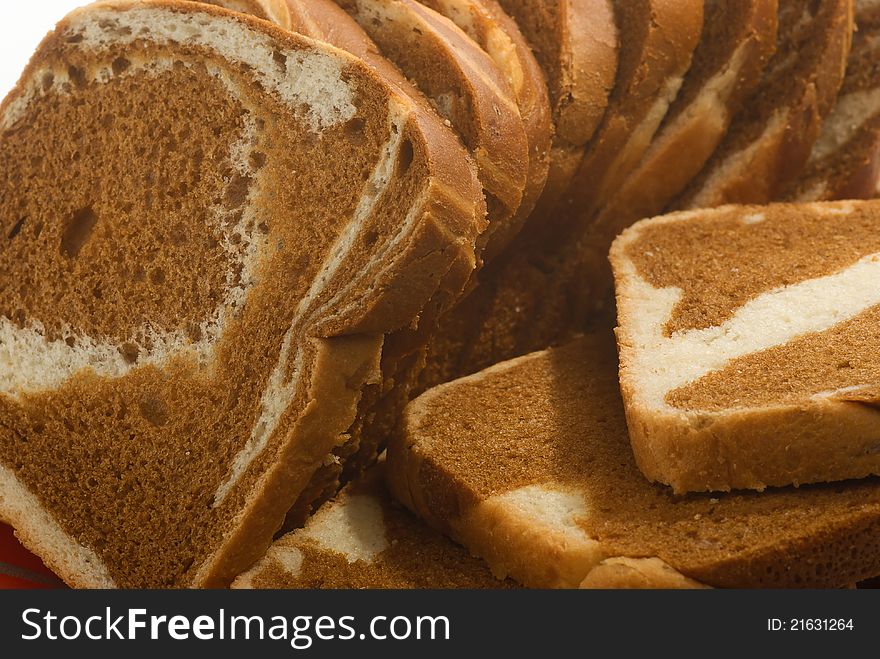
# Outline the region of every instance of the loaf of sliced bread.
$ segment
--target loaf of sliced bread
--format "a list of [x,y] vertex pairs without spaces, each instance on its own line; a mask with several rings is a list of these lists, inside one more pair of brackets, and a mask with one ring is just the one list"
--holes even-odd
[[579,225],[585,226],[615,193],[641,159],[681,88],[699,40],[703,24],[704,0],[635,0],[614,3],[621,42],[619,71],[604,119],[588,149],[567,193],[563,213],[572,216]]
[[785,196],[788,201],[815,201],[874,197],[880,175],[880,63],[880,5],[871,0],[856,0],[856,30],[844,81],[834,108],[823,124],[821,133],[814,146],[805,170]]
[[693,62],[679,94],[640,163],[626,178],[625,184],[608,200],[597,216],[592,232],[597,237],[593,242],[605,253],[619,231],[638,220],[660,214],[700,171],[725,135],[732,119],[752,93],[776,47],[777,19],[777,0],[707,0],[701,39],[695,52]]
[[584,148],[593,136],[603,117],[617,76],[619,43],[612,0],[499,0],[500,5],[515,19],[533,50],[545,74],[549,90],[555,132],[547,181],[534,221],[543,223],[553,221],[552,211],[567,189],[583,157]]
[[529,173],[529,146],[516,98],[505,77],[486,52],[450,20],[414,0],[336,0],[338,4],[354,18],[379,47],[383,55],[392,61],[431,101],[436,110],[456,129],[476,160],[487,199],[489,226],[479,242],[486,260],[491,260],[506,247],[519,230],[518,215]]
[[671,485],[677,492],[766,487],[857,478],[880,473],[878,422],[878,353],[873,336],[880,309],[880,202],[854,202],[736,206],[674,214],[637,223],[615,242],[611,254],[617,288],[622,387],[636,459],[647,478]]
[[487,561],[497,575],[507,575],[531,587],[611,587],[630,585],[745,587],[845,587],[880,571],[876,539],[880,530],[880,482],[873,480],[754,492],[678,496],[645,480],[633,460],[619,388],[613,334],[606,328],[602,334],[584,338],[564,347],[522,357],[427,392],[409,405],[400,433],[389,447],[389,476],[393,494],[424,519]]
[[729,203],[766,203],[779,198],[804,169],[821,129],[822,121],[831,111],[844,76],[853,31],[853,0],[820,0],[805,3],[801,0],[779,0],[779,22],[777,50],[753,95],[753,99],[732,123],[727,135],[701,172],[678,198],[671,202],[669,209],[713,207]]
[[223,586],[264,553],[289,507],[337,446],[345,442],[364,390],[378,382],[383,335],[409,326],[442,286],[463,288],[475,264],[475,242],[483,226],[481,188],[466,153],[452,132],[350,55],[247,16],[198,2],[102,2],[72,13],[44,40],[15,89],[0,106],[0,220],[5,243],[0,257],[0,518],[12,523],[23,542],[72,586]]
[[357,481],[350,484],[308,520],[304,527],[282,537],[274,542],[263,559],[233,582],[232,588],[283,589],[333,588],[338,589],[388,589],[513,588],[513,581],[496,579],[485,564],[435,530],[431,529],[390,498],[384,483],[384,465],[378,464]]

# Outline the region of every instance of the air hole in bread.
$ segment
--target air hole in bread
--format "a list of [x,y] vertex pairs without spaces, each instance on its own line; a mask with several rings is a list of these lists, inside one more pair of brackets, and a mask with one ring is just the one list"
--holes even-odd
[[166,277],[163,268],[156,268],[151,272],[150,277],[150,281],[155,285],[161,285],[165,283]]
[[20,218],[12,228],[9,233],[7,237],[10,241],[11,240],[18,236],[25,222],[26,218]]
[[118,76],[130,67],[131,63],[129,60],[123,57],[118,57],[113,60],[111,67],[114,74]]
[[153,397],[145,397],[139,403],[139,409],[142,416],[146,421],[155,426],[160,427],[166,424],[168,419],[168,413],[166,405],[161,399]]
[[261,152],[254,152],[250,155],[249,162],[252,169],[257,170],[261,169],[265,166],[266,162],[266,155]]
[[358,145],[365,143],[366,137],[364,134],[365,123],[364,118],[356,117],[345,124],[344,131],[347,139],[349,139],[353,144]]
[[370,230],[365,233],[363,241],[366,247],[372,247],[378,240],[379,236],[378,232],[374,230]]
[[86,82],[86,76],[84,70],[72,65],[68,66],[68,75],[70,79],[74,84],[76,86],[81,88],[85,86]]
[[282,72],[286,71],[287,63],[287,56],[283,53],[279,51],[274,51],[272,56],[274,61],[279,68]]
[[131,342],[125,342],[119,347],[119,351],[128,364],[133,364],[137,363],[139,356],[139,347],[135,344]]
[[399,174],[403,175],[408,171],[414,160],[414,148],[412,143],[409,139],[405,139],[401,144],[398,159],[398,166]]
[[61,250],[62,254],[70,258],[76,257],[80,252],[82,248],[89,239],[99,219],[91,207],[86,207],[77,211],[71,216],[70,216],[65,224],[61,239]]
[[236,173],[232,177],[225,192],[224,204],[227,208],[232,209],[239,208],[244,205],[248,197],[252,179]]
[[55,78],[53,72],[47,72],[42,75],[41,83],[44,92],[49,91],[52,87],[54,83]]

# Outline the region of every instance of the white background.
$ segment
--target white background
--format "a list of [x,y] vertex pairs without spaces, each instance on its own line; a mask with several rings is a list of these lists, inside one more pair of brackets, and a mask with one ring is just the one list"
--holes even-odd
[[3,19],[0,23],[0,98],[4,98],[14,85],[34,50],[42,39],[66,13],[75,8],[89,3],[89,0],[2,0]]

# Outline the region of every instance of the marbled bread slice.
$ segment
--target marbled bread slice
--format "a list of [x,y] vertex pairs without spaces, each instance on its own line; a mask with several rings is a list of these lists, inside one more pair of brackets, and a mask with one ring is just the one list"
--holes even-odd
[[780,197],[803,170],[821,130],[822,121],[831,112],[845,73],[853,29],[853,0],[819,0],[812,2],[797,0],[779,0],[779,22],[777,51],[764,73],[751,103],[733,121],[726,136],[702,171],[670,205],[669,210],[720,206],[727,203],[766,203]]
[[338,444],[344,443],[363,391],[378,381],[383,335],[407,327],[455,271],[461,290],[475,265],[475,241],[483,225],[481,189],[465,152],[453,134],[350,55],[250,17],[196,2],[101,2],[70,14],[42,43],[16,88],[0,106],[0,219],[5,243],[0,263],[0,518],[12,523],[23,542],[71,585],[144,587],[224,585],[264,553],[290,505]]
[[498,0],[504,10],[515,19],[534,52],[544,72],[549,89],[553,121],[555,128],[547,182],[533,222],[553,222],[552,211],[566,190],[583,156],[584,148],[594,134],[604,115],[617,73],[619,44],[612,0]]
[[617,288],[622,387],[634,450],[640,468],[649,479],[671,485],[678,492],[764,487],[859,478],[880,472],[880,420],[877,385],[880,362],[874,336],[880,312],[880,201],[726,207],[673,214],[640,222],[620,236],[610,252]]
[[591,228],[596,237],[590,240],[604,256],[614,237],[624,228],[638,220],[660,214],[700,171],[723,138],[731,121],[754,90],[776,47],[777,15],[777,0],[708,0],[705,7],[704,24],[700,42],[681,90],[642,160],[626,178],[625,182],[600,210]]
[[681,88],[702,32],[704,7],[704,0],[618,0],[615,4],[616,21],[620,32],[620,61],[616,83],[604,118],[587,150],[559,210],[580,226],[586,226],[623,183],[642,158]]
[[815,201],[874,197],[880,175],[880,63],[880,5],[874,0],[855,0],[856,30],[844,80],[834,108],[822,125],[822,131],[814,146],[804,171],[784,197],[789,201]]
[[287,534],[274,542],[263,559],[233,582],[232,588],[285,589],[335,588],[340,589],[393,589],[510,588],[516,586],[509,580],[497,580],[485,564],[441,534],[427,526],[391,499],[384,482],[384,464],[371,468],[359,481],[351,483],[307,521],[304,527]]
[[430,100],[441,116],[450,121],[474,156],[487,198],[489,227],[481,238],[485,261],[490,261],[506,247],[519,230],[517,214],[528,178],[529,168],[529,146],[516,98],[506,78],[487,54],[450,20],[414,0],[336,0],[338,4],[352,16],[378,45],[383,55],[392,61]]
[[410,404],[400,432],[389,448],[389,476],[393,494],[417,514],[486,560],[497,575],[507,575],[531,587],[606,587],[657,582],[724,587],[844,587],[880,572],[880,483],[877,479],[756,492],[679,496],[644,479],[633,460],[618,383],[617,361],[612,332],[606,328],[602,334],[586,337],[564,347],[521,357],[427,392]]

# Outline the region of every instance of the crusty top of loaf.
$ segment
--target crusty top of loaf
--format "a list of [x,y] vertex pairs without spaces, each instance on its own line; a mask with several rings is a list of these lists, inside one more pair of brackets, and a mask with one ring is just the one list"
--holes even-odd
[[872,479],[840,485],[791,488],[756,493],[674,496],[668,489],[647,482],[634,463],[618,386],[616,355],[612,333],[605,331],[565,346],[503,363],[480,373],[431,390],[410,405],[401,434],[390,448],[394,492],[439,528],[456,529],[470,538],[483,537],[491,530],[463,526],[476,510],[507,510],[522,526],[522,538],[535,537],[541,528],[565,538],[573,545],[588,541],[597,557],[658,557],[684,575],[707,585],[739,587],[812,585],[840,587],[880,570],[880,484]]
[[525,131],[514,94],[507,81],[487,54],[450,20],[414,0],[337,0],[339,4],[355,18],[390,60],[425,93],[441,116],[450,121],[474,156],[487,197],[489,226],[479,239],[487,261],[503,250],[516,233],[515,217],[521,203],[528,176],[529,151]]
[[275,541],[264,559],[236,580],[232,587],[247,588],[353,588],[388,589],[411,588],[511,588],[514,584],[508,580],[502,581],[493,577],[487,566],[464,549],[425,525],[391,498],[384,485],[384,465],[373,468],[357,481],[349,484],[333,501],[327,504],[308,520],[304,528],[292,532]]
[[516,99],[529,145],[529,174],[514,224],[514,232],[528,219],[544,189],[549,169],[551,139],[554,131],[547,85],[544,75],[529,46],[516,23],[495,0],[424,0],[423,4],[439,12],[454,22],[485,50],[507,81]]
[[593,135],[604,115],[610,93],[614,86],[618,63],[618,36],[612,3],[608,0],[499,0],[502,7],[516,20],[533,49],[546,75],[553,107],[557,136],[562,142],[575,146],[584,146]]

